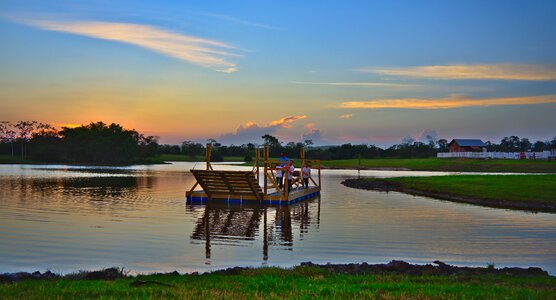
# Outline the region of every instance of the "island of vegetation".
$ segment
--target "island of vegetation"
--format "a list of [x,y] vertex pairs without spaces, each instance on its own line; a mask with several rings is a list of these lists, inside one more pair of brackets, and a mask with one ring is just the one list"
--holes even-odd
[[386,178],[382,179],[372,178],[349,179],[342,182],[345,186],[356,188],[383,191],[395,191],[441,199],[501,208],[522,209],[536,211],[556,212],[556,175],[456,175],[451,176],[409,177]]
[[4,163],[55,163],[78,164],[121,165],[160,162],[156,160],[158,144],[157,137],[144,135],[132,129],[126,129],[117,123],[107,124],[100,122],[92,123],[71,128],[65,127],[58,129],[50,125],[33,121],[21,121],[15,124],[0,121],[0,153],[4,154],[0,159]]
[[129,276],[122,269],[114,268],[89,272],[82,272],[60,276],[50,272],[20,273],[0,275],[0,293],[3,299],[73,299],[77,298],[130,299],[159,299],[163,298],[196,299],[319,299],[327,298],[340,299],[527,299],[553,299],[556,293],[556,279],[540,268],[497,268],[493,265],[482,267],[456,267],[437,261],[432,265],[415,265],[400,261],[392,261],[387,264],[333,264],[319,265],[311,263],[303,263],[299,266],[287,269],[274,267],[254,268],[237,267],[201,274],[195,273],[182,275],[177,272],[158,274]]

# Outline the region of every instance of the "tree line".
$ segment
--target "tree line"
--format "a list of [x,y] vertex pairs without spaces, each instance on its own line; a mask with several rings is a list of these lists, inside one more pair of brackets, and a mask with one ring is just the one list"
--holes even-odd
[[[432,137],[427,137],[427,142],[416,141],[406,136],[401,143],[384,149],[371,144],[354,144],[348,143],[337,146],[314,147],[312,140],[306,140],[302,142],[294,142],[282,143],[275,137],[267,134],[262,137],[264,144],[269,145],[270,157],[277,157],[284,151],[288,157],[299,158],[300,148],[305,147],[307,157],[312,159],[331,160],[365,158],[417,158],[436,157],[436,153],[449,151],[448,147],[449,141],[445,139],[436,139]],[[488,151],[499,152],[521,152],[534,151],[541,152],[556,148],[556,137],[549,141],[537,141],[533,143],[527,138],[520,138],[516,136],[502,138],[499,144],[489,141],[485,142]],[[208,139],[207,143],[212,144],[212,161],[222,161],[224,156],[243,156],[245,161],[251,161],[254,156],[256,145],[252,143],[226,146],[219,143],[213,139]],[[205,155],[205,145],[191,141],[185,141],[180,145],[158,145],[158,152],[162,154],[180,154],[189,156],[193,159]]]
[[[195,159],[205,156],[205,145],[194,141],[185,141],[180,145],[159,145],[157,137],[144,135],[134,130],[125,129],[121,125],[98,122],[73,128],[63,127],[59,129],[49,124],[32,121],[21,121],[14,123],[0,120],[0,154],[15,156],[20,156],[22,160],[31,160],[39,162],[106,164],[121,164],[142,163],[160,154],[174,154],[185,155]],[[271,157],[277,157],[284,151],[288,157],[299,158],[300,148],[305,147],[307,158],[326,160],[365,158],[416,158],[435,157],[438,152],[448,152],[448,140],[427,136],[427,142],[416,141],[408,136],[400,143],[384,149],[370,144],[354,144],[348,143],[337,146],[327,146],[315,147],[310,139],[300,142],[282,142],[272,135],[267,134],[262,137],[264,144],[269,145]],[[516,136],[509,136],[502,139],[500,143],[486,142],[488,151],[509,152],[536,151],[540,152],[556,148],[556,137],[549,141],[537,141],[533,143],[529,139]],[[258,145],[251,143],[240,145],[222,145],[214,139],[208,139],[207,143],[212,145],[212,161],[222,161],[225,156],[241,157],[246,161],[252,161]]]
[[101,164],[128,164],[145,162],[150,158],[156,156],[158,152],[158,138],[153,136],[146,136],[134,130],[126,129],[117,123],[107,124],[100,122],[92,123],[73,128],[65,127],[58,129],[49,124],[32,121],[21,121],[14,123],[6,121],[0,121],[0,154],[18,156],[23,160],[42,162]]

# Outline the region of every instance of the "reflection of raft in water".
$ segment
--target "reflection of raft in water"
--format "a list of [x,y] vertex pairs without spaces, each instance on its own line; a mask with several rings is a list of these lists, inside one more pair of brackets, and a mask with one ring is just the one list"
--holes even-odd
[[[211,150],[210,144],[208,144],[206,149],[206,170],[190,170],[197,181],[194,186],[190,190],[186,192],[187,203],[223,202],[231,204],[254,203],[258,203],[274,205],[278,205],[295,203],[306,199],[310,199],[320,195],[321,186],[320,165],[320,160],[305,160],[304,149],[300,151],[302,164],[306,162],[312,165],[312,171],[317,171],[318,177],[317,181],[310,177],[310,183],[308,188],[304,188],[301,176],[295,176],[296,175],[301,175],[297,172],[291,182],[291,191],[289,187],[287,176],[284,176],[284,185],[282,190],[278,185],[274,171],[281,163],[276,160],[269,160],[268,156],[269,152],[268,145],[264,149],[264,158],[263,183],[262,188],[259,184],[259,149],[257,149],[255,162],[255,166],[252,171],[235,171],[213,170],[210,160]],[[198,184],[203,190],[195,190]]]

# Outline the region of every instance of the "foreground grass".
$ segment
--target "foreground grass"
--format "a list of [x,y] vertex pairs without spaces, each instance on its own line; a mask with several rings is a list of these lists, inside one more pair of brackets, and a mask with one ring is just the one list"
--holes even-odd
[[[174,154],[162,154],[158,156],[157,157],[157,158],[163,161],[176,161],[197,162],[202,162],[205,160],[205,156],[194,156],[194,157],[186,155]],[[226,156],[223,158],[225,163],[226,162],[243,162],[244,158],[243,157],[235,156]]]
[[390,298],[431,299],[552,299],[556,296],[556,278],[548,276],[525,277],[502,275],[453,275],[449,276],[381,274],[377,275],[346,275],[329,273],[324,270],[311,267],[297,267],[293,269],[267,268],[244,270],[238,275],[205,274],[201,275],[144,275],[133,278],[116,279],[112,281],[98,280],[72,280],[66,279],[44,280],[28,280],[18,283],[0,284],[0,296],[4,299],[74,299],[79,298],[128,299],[157,299],[161,298],[202,299],[300,299],[325,298],[348,299],[352,298],[363,299]]
[[455,201],[496,207],[520,209],[556,212],[556,175],[461,175],[455,176],[411,177],[406,177],[379,179],[374,178],[350,179],[343,182],[346,186],[357,188],[385,191],[397,191]]
[[[556,161],[538,160],[516,160],[494,159],[489,160],[473,159],[441,159],[437,158],[409,159],[385,158],[383,159],[361,159],[361,167],[366,168],[394,168],[407,169],[419,171],[443,171],[466,172],[512,172],[535,173],[556,173]],[[350,159],[348,160],[336,160],[322,161],[322,166],[337,168],[358,168],[358,159]]]

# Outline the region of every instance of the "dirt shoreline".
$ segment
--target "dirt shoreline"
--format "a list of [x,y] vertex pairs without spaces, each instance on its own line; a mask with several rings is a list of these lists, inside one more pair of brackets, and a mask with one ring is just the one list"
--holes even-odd
[[[470,275],[500,275],[525,277],[536,276],[550,276],[548,272],[538,267],[531,267],[527,268],[513,267],[495,268],[494,265],[485,267],[462,267],[450,265],[439,261],[435,261],[431,264],[420,265],[418,264],[411,264],[404,261],[393,260],[386,264],[351,263],[347,264],[315,264],[311,262],[304,262],[293,268],[304,267],[311,267],[324,270],[332,274],[358,275],[361,274],[380,274],[389,273],[420,276],[420,275],[435,276]],[[0,284],[14,283],[26,280],[54,280],[58,279],[79,280],[112,280],[130,278],[136,278],[137,276],[128,275],[122,268],[116,268],[115,267],[96,271],[82,271],[65,275],[56,274],[49,271],[42,273],[38,271],[32,273],[24,272],[0,274]],[[195,272],[191,273],[181,274],[176,271],[167,273],[143,274],[146,275],[163,275],[186,276],[194,276],[210,274],[229,275],[241,275],[243,271],[254,269],[253,267],[234,267],[225,269],[202,273]]]
[[403,187],[400,183],[387,181],[379,179],[360,178],[362,179],[348,179],[341,182],[345,186],[353,188],[386,192],[394,191],[419,196],[431,197],[437,199],[463,203],[499,208],[525,210],[535,212],[545,212],[556,213],[556,205],[554,204],[533,203],[512,201],[496,200],[478,198],[442,193],[426,191],[411,189]]

